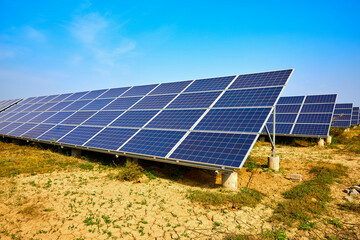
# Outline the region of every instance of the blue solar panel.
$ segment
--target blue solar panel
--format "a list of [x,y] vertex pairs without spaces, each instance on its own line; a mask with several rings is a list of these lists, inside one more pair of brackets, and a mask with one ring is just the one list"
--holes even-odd
[[349,127],[350,120],[348,121],[333,121],[331,126],[334,127]]
[[39,112],[31,112],[29,113],[23,117],[17,120],[17,122],[26,122],[30,120],[40,114],[42,113]]
[[56,113],[54,112],[44,112],[40,114],[28,121],[29,122],[37,123],[41,123],[48,119],[50,117],[54,115]]
[[335,105],[333,104],[304,104],[302,108],[301,113],[332,113],[334,110]]
[[146,127],[147,128],[152,128],[173,129],[190,129],[194,124],[201,116],[205,111],[206,110],[164,110],[151,121]]
[[90,99],[94,99],[98,97],[103,94],[106,90],[107,89],[103,89],[101,90],[97,90],[91,91],[86,94],[79,99],[79,100]]
[[353,104],[351,103],[339,103],[341,104],[336,104],[335,108],[333,121],[332,123],[332,127],[350,127],[351,125],[351,121],[353,109]]
[[36,103],[38,104],[34,104],[25,109],[24,111],[29,111],[27,112],[32,111],[33,111],[43,105],[42,103]]
[[71,95],[71,93],[67,93],[69,94],[63,94],[59,95],[50,101],[51,102],[57,102],[61,101],[65,99]]
[[110,104],[103,109],[105,110],[125,110],[129,108],[133,105],[142,98],[140,97],[130,97],[126,98],[119,98],[114,101]]
[[106,126],[123,113],[123,111],[100,111],[102,112],[98,112],[83,123],[81,124],[84,125],[103,126]]
[[77,145],[83,145],[86,141],[97,133],[103,128],[101,127],[92,127],[80,126],[71,131],[70,133],[58,140],[59,142],[68,144]]
[[22,101],[21,100],[21,104],[29,103],[31,101],[37,97],[31,97],[26,99]]
[[228,76],[226,77],[212,78],[204,79],[200,79],[193,82],[185,91],[186,92],[194,92],[205,91],[222,90],[226,89],[226,88],[231,82],[235,77],[236,76]]
[[187,132],[181,131],[173,131],[151,130],[147,130],[143,129],[137,134],[127,143],[123,147],[119,149],[121,151],[146,155],[154,156],[165,157],[167,154],[184,135]]
[[335,108],[338,109],[344,109],[342,108],[350,109],[354,106],[353,105],[352,103],[346,103],[342,104],[336,104]]
[[50,108],[54,106],[56,103],[54,102],[50,102],[52,103],[48,103],[44,104],[41,106],[35,109],[34,111],[45,111]]
[[40,103],[44,103],[49,102],[53,99],[54,99],[59,95],[52,95],[48,96],[44,98],[37,102]]
[[250,147],[251,147],[257,136],[256,134],[241,134],[219,133],[195,132],[191,132],[179,146],[170,156],[170,158],[217,165],[230,166],[238,169],[243,163]]
[[72,101],[77,100],[79,99],[87,93],[89,92],[87,91],[83,92],[78,92],[73,94],[65,99],[67,101]]
[[135,86],[130,89],[122,95],[122,97],[129,96],[142,96],[147,94],[157,86],[159,84],[153,84],[151,85]]
[[37,103],[41,100],[45,98],[47,96],[41,96],[37,97],[33,99],[30,101],[28,102],[31,103]]
[[351,115],[349,114],[345,115],[339,114],[334,114],[334,116],[333,116],[335,120],[341,120],[339,121],[343,120],[344,122],[344,120],[349,121],[351,120]]
[[[11,123],[12,122],[0,122],[0,130]],[[0,132],[1,134],[1,130]]]
[[188,86],[191,82],[192,81],[184,81],[180,82],[164,83],[160,85],[156,88],[156,89],[149,94],[149,95],[162,94],[179,93]]
[[3,120],[10,121],[15,121],[21,118],[27,114],[27,112],[22,112],[18,113],[14,115],[9,117],[9,118]]
[[334,114],[338,115],[340,114],[347,115],[351,115],[352,113],[352,109],[335,109]]
[[98,97],[101,98],[112,98],[116,97],[114,98],[121,96],[124,92],[130,88],[131,87],[125,87],[121,88],[116,88],[110,89],[106,92],[100,96]]
[[46,141],[54,142],[55,141],[57,142],[59,139],[69,132],[75,128],[75,126],[61,125],[58,125],[36,138],[38,139]]
[[51,128],[55,126],[56,125],[48,124],[40,124],[33,128],[29,131],[22,135],[22,137],[32,138],[35,139],[39,136],[47,131]]
[[79,100],[81,101],[76,101],[71,104],[62,110],[67,111],[78,110],[82,108],[90,102],[92,101],[90,100]]
[[279,95],[283,87],[274,87],[272,88],[249,89],[243,90],[239,90],[227,91],[219,100],[214,107],[241,107],[264,106],[273,106]]
[[96,113],[93,111],[79,111],[81,112],[76,112],[68,118],[62,122],[60,123],[63,124],[69,124],[78,125],[85,121],[86,120],[90,117]]
[[230,89],[247,88],[261,87],[268,86],[276,86],[285,85],[290,74],[291,74],[292,70],[285,70],[281,71],[277,71],[260,73],[251,74],[239,75],[239,76],[230,87]]
[[[292,122],[291,124],[287,123],[276,123],[276,129],[275,127],[276,133],[276,134],[280,134],[287,135],[291,134],[291,131],[293,126]],[[268,129],[270,134],[274,133],[273,132],[273,124],[269,123],[266,124],[266,125]],[[265,127],[262,132],[262,133],[266,133]]]
[[133,129],[111,128],[106,128],[98,134],[91,140],[87,143],[86,142],[85,146],[103,149],[116,150],[123,144],[133,135],[137,132],[137,129]]
[[154,111],[148,110],[150,111],[129,111],[125,112],[122,116],[115,120],[110,126],[123,127],[135,127],[140,128],[144,126],[144,124],[148,122],[158,111]]
[[23,124],[24,123],[13,123],[6,125],[6,126],[1,129],[0,128],[0,133],[3,134],[7,134],[7,133],[12,131]]
[[202,93],[194,93],[182,94],[177,97],[170,105],[166,107],[167,109],[178,108],[208,108],[215,100],[220,94],[222,92],[206,92]]
[[46,123],[52,123],[56,124],[59,123],[74,113],[75,112],[59,112],[55,114],[51,117],[45,121],[43,122]]
[[278,106],[279,105],[284,104],[288,105],[289,104],[302,104],[305,97],[306,96],[291,96],[289,97],[280,97],[279,101],[277,103],[277,108]]
[[321,95],[307,96],[306,101],[305,99],[305,104],[308,103],[332,103],[336,101],[336,94],[331,94],[333,95]]
[[32,128],[36,126],[38,124],[28,123],[24,123],[24,124],[15,129],[14,130],[7,133],[9,135],[16,136],[20,136],[31,129]]
[[329,125],[327,124],[323,125],[319,124],[296,124],[295,126],[292,134],[297,135],[308,135],[315,136],[313,135],[323,136],[327,136],[329,131]]
[[49,109],[47,110],[50,111],[59,111],[63,109],[69,105],[73,103],[74,102],[69,101],[71,102],[60,102],[55,105]]
[[[276,123],[294,123],[298,115],[296,114],[283,114],[277,113],[276,116]],[[268,122],[272,123],[273,121],[273,114],[271,114],[268,120]]]
[[100,110],[106,106],[107,105],[115,99],[98,99],[96,100],[95,100],[90,103],[83,108],[81,109],[84,110]]
[[353,111],[352,116],[351,125],[358,125],[359,123],[359,107],[353,107]]
[[273,110],[270,108],[248,108],[244,109],[213,109],[208,112],[204,118],[200,121],[195,130],[214,131],[221,131],[244,132],[260,132],[262,126],[269,114]]
[[331,123],[332,118],[332,114],[300,114],[298,119],[297,122],[298,123]]
[[4,113],[2,116],[1,114],[0,121],[4,121],[9,118],[15,115],[17,113],[13,113],[12,112],[8,113]]
[[164,107],[177,95],[172,94],[170,95],[165,95],[151,96],[147,96],[140,100],[137,104],[132,107],[132,109],[161,109]]

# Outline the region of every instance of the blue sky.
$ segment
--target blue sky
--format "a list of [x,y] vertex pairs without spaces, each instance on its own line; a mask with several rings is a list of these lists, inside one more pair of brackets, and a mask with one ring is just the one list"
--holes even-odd
[[239,74],[291,68],[296,68],[283,95],[293,95],[338,93],[338,102],[354,102],[355,105],[360,106],[360,4],[359,0],[337,1],[66,1],[24,1],[0,0],[0,99],[6,99],[126,86]]

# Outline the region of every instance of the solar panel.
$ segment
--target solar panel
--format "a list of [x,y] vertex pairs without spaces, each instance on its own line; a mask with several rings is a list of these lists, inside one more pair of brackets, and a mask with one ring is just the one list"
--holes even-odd
[[352,116],[353,108],[353,104],[351,103],[338,103],[337,105],[336,103],[334,114],[332,123],[332,127],[350,127],[351,125]]
[[[280,97],[280,98],[276,106],[276,114],[275,119],[276,125],[275,132],[277,135],[290,136],[319,137],[323,137],[328,136],[334,111],[337,94],[328,94],[326,95],[316,95],[298,96]],[[273,131],[273,113],[266,124],[271,134]],[[262,130],[263,134],[266,133],[265,129]]]
[[[18,137],[50,143],[56,143],[71,147],[122,154],[133,155],[143,158],[208,168],[241,168],[270,114],[293,70],[278,71],[203,79],[129,87],[88,91],[66,94],[36,97],[25,99],[14,110],[9,109],[0,115],[0,134],[12,137]],[[288,99],[289,105],[283,108],[284,114],[279,119],[294,121],[300,111],[298,98]],[[305,122],[312,121],[312,114],[300,118]],[[325,119],[328,113],[326,111],[322,113]],[[324,121],[322,117],[320,122]]]
[[353,110],[351,123],[352,127],[354,125],[358,125],[359,123],[359,107],[353,107]]
[[9,100],[1,100],[0,103],[0,112],[1,112],[7,109],[21,101],[23,99],[13,99]]

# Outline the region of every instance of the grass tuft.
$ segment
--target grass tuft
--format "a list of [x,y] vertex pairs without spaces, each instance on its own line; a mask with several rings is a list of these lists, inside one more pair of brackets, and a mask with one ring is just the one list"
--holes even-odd
[[143,168],[139,165],[135,163],[130,162],[126,162],[125,166],[123,167],[119,167],[118,172],[117,174],[110,174],[108,175],[110,178],[119,180],[124,181],[134,181],[138,180],[143,176],[145,172]]
[[342,210],[344,210],[354,212],[360,214],[360,204],[355,203],[351,202],[347,202],[343,204],[338,204],[338,207]]
[[227,193],[207,191],[195,190],[189,190],[187,197],[192,201],[198,202],[204,205],[220,206],[225,205],[233,207],[240,208],[243,206],[255,207],[259,203],[261,202],[262,198],[262,194],[255,190],[249,189],[240,189],[239,193]]

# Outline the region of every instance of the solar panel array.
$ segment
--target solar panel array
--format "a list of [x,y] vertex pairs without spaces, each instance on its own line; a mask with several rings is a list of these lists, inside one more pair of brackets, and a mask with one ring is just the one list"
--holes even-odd
[[[331,94],[327,95],[319,95],[297,96],[281,97],[276,105],[276,113],[275,120],[276,124],[275,129],[275,133],[278,135],[289,136],[320,137],[328,136],[337,96],[336,94]],[[266,124],[271,134],[273,131],[273,113]],[[262,133],[267,133],[264,129]]]
[[334,114],[332,123],[332,127],[349,127],[351,126],[351,122],[353,109],[353,104],[351,103],[338,103],[340,104],[336,104]]
[[1,100],[0,103],[0,112],[1,112],[17,103],[21,101],[23,99],[14,99],[10,100]]
[[18,105],[0,113],[0,135],[18,137],[33,140],[47,142],[54,142],[68,146],[108,152],[116,154],[128,154],[161,161],[175,161],[179,164],[200,166],[205,167],[240,168],[249,153],[279,97],[293,70],[277,71],[177,82],[91,91],[57,95],[27,98]]
[[359,111],[359,107],[353,107],[352,118],[351,123],[352,127],[354,125],[358,125],[360,122],[359,116],[360,112]]

